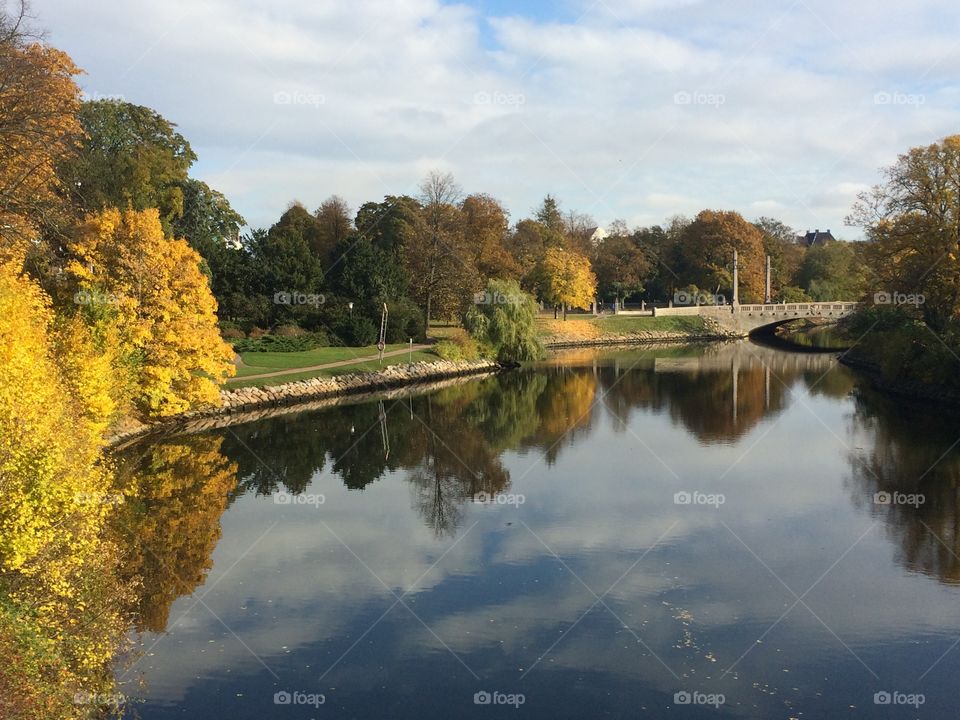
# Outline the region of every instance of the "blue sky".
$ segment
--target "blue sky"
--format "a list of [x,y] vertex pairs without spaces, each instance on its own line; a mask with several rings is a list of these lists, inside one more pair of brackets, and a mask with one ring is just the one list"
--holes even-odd
[[178,125],[200,157],[193,173],[224,192],[253,226],[268,225],[295,199],[312,208],[332,193],[343,195],[352,206],[390,194],[413,193],[430,169],[450,170],[467,192],[487,192],[499,198],[518,221],[548,192],[559,198],[563,208],[589,213],[602,225],[620,217],[633,226],[660,223],[675,214],[692,215],[704,208],[739,210],[747,219],[772,214],[800,230],[820,228],[854,239],[861,231],[842,225],[856,194],[881,178],[878,171],[910,147],[959,132],[960,86],[954,69],[960,64],[960,6],[927,0],[886,8],[861,0],[789,0],[760,4],[746,0],[564,0],[558,3],[475,0],[459,3],[431,0],[323,2],[312,0],[178,0],[173,2],[33,0],[37,23],[88,72],[80,81],[91,97],[116,96],[155,108]]

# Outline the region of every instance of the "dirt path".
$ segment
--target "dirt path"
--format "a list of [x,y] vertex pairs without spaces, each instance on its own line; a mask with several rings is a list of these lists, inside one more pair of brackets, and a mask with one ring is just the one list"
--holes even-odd
[[[262,379],[340,367],[365,362],[379,360],[379,353],[374,355],[364,356],[312,366],[285,369],[253,375],[248,375],[241,377],[228,378],[227,383]],[[402,355],[410,352],[410,347],[383,353],[384,358]],[[413,351],[423,350],[432,347],[427,344],[415,344],[411,346]]]

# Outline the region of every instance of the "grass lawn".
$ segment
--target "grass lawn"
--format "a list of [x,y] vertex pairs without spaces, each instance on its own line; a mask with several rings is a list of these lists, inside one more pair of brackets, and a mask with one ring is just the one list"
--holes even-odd
[[[243,364],[237,368],[237,378],[261,374],[277,370],[306,367],[378,354],[377,346],[373,345],[365,347],[325,347],[299,352],[245,352],[240,354]],[[406,343],[386,345],[385,352],[407,348]]]
[[548,340],[552,337],[559,336],[587,339],[598,337],[602,335],[628,335],[639,332],[648,331],[697,332],[703,331],[705,327],[702,318],[695,316],[663,316],[659,317],[641,316],[611,316],[595,318],[569,318],[565,321],[546,318],[538,319],[538,329],[541,337]]
[[[405,353],[400,355],[384,358],[382,366],[377,360],[354,363],[334,368],[296,373],[292,373],[256,380],[230,382],[225,388],[232,389],[247,387],[263,387],[276,385],[318,377],[328,377],[342,374],[362,372],[373,372],[389,365],[404,364],[410,362],[410,357]],[[421,351],[412,352],[412,362],[429,362],[436,361],[440,358],[431,351]],[[337,358],[309,363],[320,364],[324,362],[335,362]],[[398,349],[398,346],[387,345],[387,349]],[[260,367],[259,372],[270,372]],[[249,372],[244,375],[258,374],[254,372]],[[344,349],[342,348],[324,348],[328,349]],[[245,377],[238,373],[238,377]],[[372,352],[377,352],[375,347]]]

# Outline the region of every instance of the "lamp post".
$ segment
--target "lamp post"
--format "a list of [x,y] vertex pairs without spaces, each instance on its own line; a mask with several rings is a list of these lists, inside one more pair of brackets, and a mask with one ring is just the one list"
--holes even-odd
[[348,307],[351,317],[354,304],[352,301],[350,302],[348,302]]

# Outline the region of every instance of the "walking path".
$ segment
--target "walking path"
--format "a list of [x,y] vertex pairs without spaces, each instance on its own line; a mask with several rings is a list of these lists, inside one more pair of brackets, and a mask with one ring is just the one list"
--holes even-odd
[[[312,366],[285,369],[253,375],[231,378],[227,380],[228,383],[233,382],[256,380],[292,374],[296,374],[346,366],[364,362],[375,361],[379,359],[379,354],[359,357]],[[402,355],[408,353],[412,350],[417,351],[431,348],[430,344],[415,344],[406,348],[384,352],[384,358]]]

